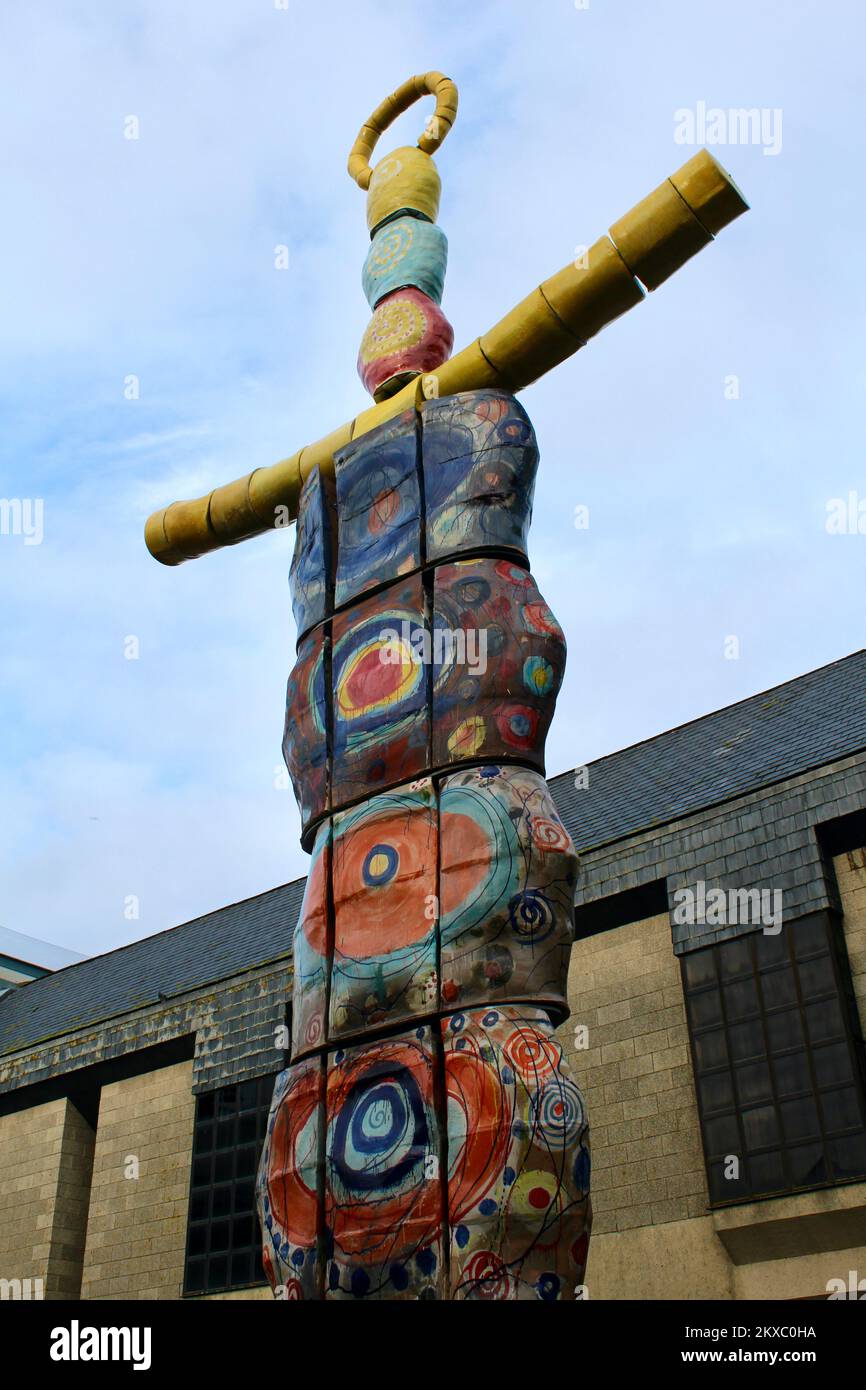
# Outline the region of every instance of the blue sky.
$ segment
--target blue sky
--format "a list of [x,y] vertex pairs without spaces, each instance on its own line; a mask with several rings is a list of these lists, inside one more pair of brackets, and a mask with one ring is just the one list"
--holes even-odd
[[[676,112],[699,106],[781,111],[780,152],[747,143],[715,149],[753,208],[655,295],[523,397],[542,446],[532,539],[534,574],[569,638],[569,667],[547,753],[551,776],[802,673],[863,646],[864,534],[828,535],[827,502],[866,491],[864,451],[863,91],[866,12],[859,0],[729,0],[724,6],[691,0],[616,0],[453,3],[272,0],[75,0],[6,8],[0,26],[3,158],[0,495],[44,502],[43,543],[0,534],[2,666],[0,673],[0,923],[87,953],[107,950],[304,873],[294,800],[278,778],[285,688],[295,640],[287,587],[290,535],[276,534],[169,571],[148,557],[141,533],[148,512],[285,456],[358,412],[367,402],[353,365],[368,313],[359,280],[367,243],[363,196],[344,171],[349,147],[363,119],[405,76],[436,67],[460,86],[460,119],[438,157],[451,264],[443,304],[462,347],[693,154],[675,140]],[[381,151],[417,138],[425,113],[416,107],[383,140]],[[274,246],[289,246],[289,270],[274,270]],[[590,507],[589,529],[574,529],[576,506]],[[139,118],[139,140],[123,138],[128,116]],[[139,399],[125,399],[124,381],[139,378]],[[139,659],[124,658],[127,637],[139,639]],[[739,399],[725,399],[728,377],[739,378]]]

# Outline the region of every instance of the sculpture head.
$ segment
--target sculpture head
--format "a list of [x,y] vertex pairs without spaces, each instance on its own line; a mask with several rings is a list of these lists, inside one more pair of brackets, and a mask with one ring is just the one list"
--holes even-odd
[[[372,240],[364,270],[364,289],[373,314],[361,344],[358,368],[362,381],[377,402],[387,399],[415,378],[440,366],[452,354],[453,330],[439,307],[447,259],[447,240],[436,224],[442,183],[431,153],[443,142],[457,115],[457,88],[451,80],[436,71],[410,78],[367,119],[354,144],[347,163],[350,174],[367,193],[367,225]],[[400,146],[371,166],[370,158],[381,134],[400,114],[426,93],[436,96],[436,108],[416,146]]]
[[[361,188],[368,191],[368,226],[372,235],[383,220],[402,208],[410,209],[434,222],[438,211],[440,183],[438,172],[431,156],[441,145],[456,118],[458,102],[457,86],[441,73],[432,71],[408,79],[374,111],[362,127],[349,155],[348,172]],[[380,137],[396,118],[427,93],[436,96],[436,111],[428,121],[416,147],[401,147],[379,161],[375,169],[371,169],[370,158]],[[408,201],[394,201],[395,194],[400,198],[407,197]]]

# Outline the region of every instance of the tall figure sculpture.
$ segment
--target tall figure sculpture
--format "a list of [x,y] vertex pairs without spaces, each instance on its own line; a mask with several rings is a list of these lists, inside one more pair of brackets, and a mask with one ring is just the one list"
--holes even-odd
[[[539,454],[531,422],[513,392],[574,352],[596,331],[662,281],[746,206],[733,184],[708,154],[698,155],[576,262],[542,285],[489,333],[450,361],[453,333],[441,308],[447,241],[437,224],[440,182],[432,157],[457,116],[457,88],[439,72],[408,81],[373,113],[353,146],[348,170],[366,192],[370,242],[362,281],[372,312],[357,363],[375,407],[316,445],[194,503],[177,503],[148,522],[147,544],[167,564],[264,531],[281,509],[298,518],[290,585],[298,635],[297,661],[289,679],[284,752],[299,804],[310,869],[294,944],[292,1063],[276,1084],[259,1176],[258,1195],[267,1277],[289,1299],[573,1299],[583,1282],[591,1225],[589,1132],[583,1100],[553,1030],[567,1016],[566,979],[573,930],[577,853],[544,780],[544,745],[564,671],[566,640],[528,570],[527,540]],[[383,129],[425,92],[436,97],[436,113],[417,146],[397,149],[371,169],[370,157]]]

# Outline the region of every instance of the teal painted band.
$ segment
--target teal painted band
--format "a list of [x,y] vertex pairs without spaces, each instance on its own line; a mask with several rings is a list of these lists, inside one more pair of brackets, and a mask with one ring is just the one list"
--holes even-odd
[[372,240],[362,273],[362,282],[365,295],[372,310],[387,295],[398,289],[413,286],[425,294],[438,305],[441,301],[447,265],[447,238],[437,225],[410,216],[381,226]]

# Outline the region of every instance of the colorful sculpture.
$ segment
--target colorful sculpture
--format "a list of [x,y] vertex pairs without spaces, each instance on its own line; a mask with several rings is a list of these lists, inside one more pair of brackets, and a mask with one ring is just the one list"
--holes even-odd
[[[584,1104],[553,1031],[567,1015],[566,980],[573,926],[577,855],[544,780],[544,745],[564,671],[566,639],[529,573],[526,545],[539,455],[532,425],[512,391],[561,360],[642,295],[636,274],[652,289],[746,206],[710,156],[697,156],[594,247],[585,266],[565,267],[477,343],[448,362],[453,334],[440,308],[448,246],[436,223],[441,184],[431,157],[456,118],[457,88],[439,73],[406,82],[363,126],[349,160],[350,173],[368,193],[369,249],[362,280],[373,315],[361,347],[358,370],[377,403],[373,410],[285,463],[150,518],[146,535],[151,550],[167,564],[258,532],[269,507],[288,507],[299,523],[289,580],[298,632],[297,660],[288,684],[285,751],[312,860],[294,946],[292,1064],[277,1080],[257,1186],[267,1277],[289,1299],[573,1299],[583,1284],[591,1226],[589,1134]],[[425,91],[437,96],[437,113],[416,148],[402,148],[369,167],[381,131]]]

